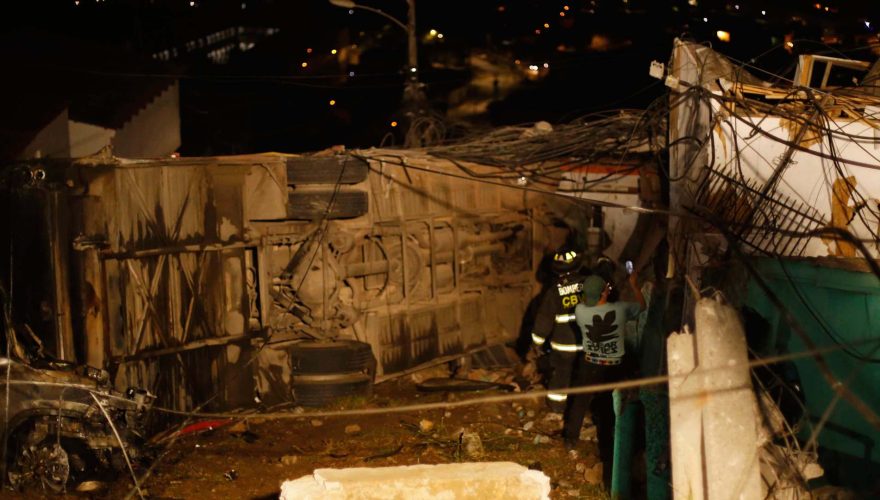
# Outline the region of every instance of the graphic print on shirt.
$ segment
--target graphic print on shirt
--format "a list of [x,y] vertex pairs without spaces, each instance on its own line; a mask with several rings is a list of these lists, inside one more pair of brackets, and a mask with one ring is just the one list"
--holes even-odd
[[607,312],[602,316],[595,314],[592,317],[592,324],[585,324],[586,333],[587,339],[585,347],[588,354],[600,357],[616,357],[620,351],[619,347],[620,337],[618,330],[618,325],[615,324],[616,320],[616,311],[612,310]]

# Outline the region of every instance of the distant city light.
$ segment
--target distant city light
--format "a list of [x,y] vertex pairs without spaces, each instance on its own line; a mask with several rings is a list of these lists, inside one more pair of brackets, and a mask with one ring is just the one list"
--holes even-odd
[[766,15],[766,10],[762,10],[761,13],[762,15]]
[[570,9],[570,7],[568,5],[564,5],[563,8],[564,11],[569,11]]
[[541,34],[541,30],[540,29],[536,29],[535,32],[536,35],[540,35]]
[[444,35],[442,33],[438,33],[437,38],[439,39],[443,39],[444,37]]
[[550,27],[549,23],[544,23],[544,28],[549,29]]
[[560,17],[565,17],[565,13],[564,11],[560,11],[559,14]]
[[415,73],[417,72],[417,68],[415,67],[411,67],[410,70],[411,73]]
[[536,72],[540,69],[539,68],[538,66],[533,64],[534,65],[529,65],[529,70],[535,72]]
[[789,49],[793,48],[794,47],[794,43],[791,41],[786,41],[785,43],[785,47]]
[[734,6],[736,10],[740,10],[740,6],[739,4],[735,4],[735,6]]
[[171,158],[175,158],[175,159],[180,157],[180,154],[177,152],[175,152],[170,155]]
[[331,106],[335,106],[336,105],[336,101],[332,99],[329,101],[329,105]]
[[517,65],[520,65],[521,64],[521,60],[517,59],[513,62]]
[[431,29],[429,32],[430,36],[436,36],[438,33],[436,29]]
[[864,24],[866,28],[871,28],[871,22],[867,20],[866,21],[865,19]]
[[309,55],[310,54],[313,52],[313,49],[311,48],[307,48],[306,51]]
[[815,3],[814,6],[817,10],[821,10],[822,9],[822,5],[819,3]]
[[355,72],[353,71],[351,71],[348,73],[349,77],[353,77],[355,76]]
[[703,17],[703,21],[704,23],[708,23],[708,19],[707,17]]
[[731,37],[729,32],[722,30],[718,30],[717,32],[716,30],[716,35],[719,40],[723,42],[730,42]]
[[354,9],[349,9],[348,13],[349,15],[353,15],[354,13]]
[[303,68],[307,68],[308,67],[308,63],[304,61],[304,62],[301,63],[301,67]]
[[544,68],[547,69],[549,68],[549,64],[545,62],[543,65]]
[[336,55],[338,51],[336,50],[338,49],[332,49],[331,52],[332,55]]
[[80,2],[79,0],[75,0],[74,3],[77,6],[79,6]]
[[391,121],[390,124],[391,128],[396,127],[398,126],[398,122],[396,121]]
[[189,3],[190,7],[194,7],[196,4],[196,2],[194,1],[190,1]]
[[244,10],[246,9],[246,3],[242,3],[241,5],[241,9]]

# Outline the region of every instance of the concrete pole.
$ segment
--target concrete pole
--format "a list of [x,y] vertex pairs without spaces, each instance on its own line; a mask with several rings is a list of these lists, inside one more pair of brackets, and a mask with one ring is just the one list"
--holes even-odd
[[703,500],[705,496],[701,445],[702,441],[700,388],[701,380],[693,373],[696,367],[694,337],[691,333],[672,333],[667,340],[668,370],[670,376],[669,387],[670,413],[670,449],[672,472],[673,496],[677,499]]
[[[411,127],[416,115],[421,114],[425,106],[425,97],[422,91],[419,79],[418,67],[416,17],[416,11],[415,0],[407,0],[408,10],[408,14],[406,28],[408,43],[407,64],[406,72],[407,76],[404,93],[404,108],[407,115],[407,128]],[[422,144],[407,144],[407,146],[419,147]]]
[[751,381],[745,333],[738,314],[732,307],[710,298],[703,298],[698,303],[695,311],[696,337],[696,351],[699,371],[703,371],[703,402],[702,419],[707,498],[711,500],[732,499],[764,499],[765,495],[760,473],[757,407]]
[[757,407],[752,388],[744,330],[736,310],[718,300],[703,297],[695,306],[696,334],[672,334],[667,341],[669,373],[671,451],[673,472],[673,489],[675,498],[698,500],[765,499],[764,486],[760,476]]
[[418,69],[417,45],[416,24],[416,19],[415,0],[407,0],[408,8],[407,28],[408,42],[408,64],[411,77],[412,80],[417,81],[417,72],[412,72],[412,68]]

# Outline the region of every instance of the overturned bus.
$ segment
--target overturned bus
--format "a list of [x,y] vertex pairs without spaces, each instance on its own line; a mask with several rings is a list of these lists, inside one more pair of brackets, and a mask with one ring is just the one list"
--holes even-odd
[[[64,161],[32,161],[6,166],[2,192],[8,216],[2,228],[3,283],[7,284],[13,323],[27,326],[55,358],[107,370],[115,388],[142,387],[157,395],[156,406],[177,409],[323,404],[335,397],[366,392],[371,384],[436,363],[446,362],[516,338],[537,284],[536,274],[542,255],[559,245],[570,231],[555,214],[571,202],[502,182],[479,183],[454,164],[418,153],[395,150],[371,150],[357,153],[298,156],[272,154],[230,157],[133,160],[104,156]],[[491,169],[470,164],[469,173]],[[406,155],[420,156],[416,168]]]

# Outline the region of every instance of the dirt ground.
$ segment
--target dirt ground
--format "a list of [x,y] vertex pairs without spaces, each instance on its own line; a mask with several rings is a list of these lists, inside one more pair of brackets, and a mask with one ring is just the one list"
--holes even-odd
[[[308,418],[296,419],[272,420],[251,419],[248,423],[234,422],[206,432],[183,436],[171,447],[142,487],[145,497],[159,499],[222,498],[260,499],[277,497],[282,481],[310,474],[317,468],[372,467],[476,461],[510,461],[541,470],[551,478],[552,498],[607,498],[601,487],[601,465],[598,460],[594,426],[586,422],[576,454],[565,452],[560,433],[561,417],[548,411],[540,397],[529,400],[410,413],[350,417]],[[375,385],[373,397],[343,400],[334,405],[333,409],[389,407],[407,404],[449,401],[501,393],[497,390],[465,393],[419,393],[410,377]],[[123,498],[132,486],[131,479],[122,476],[96,497]]]

